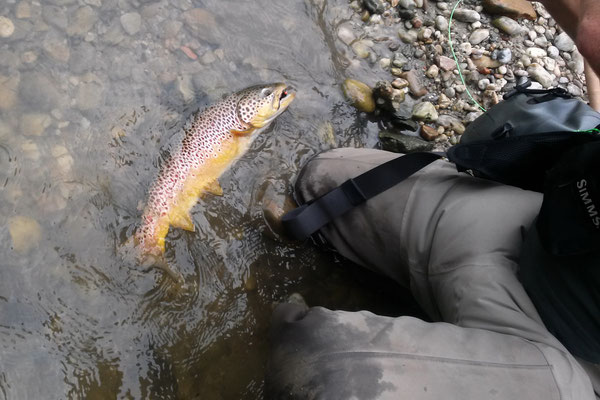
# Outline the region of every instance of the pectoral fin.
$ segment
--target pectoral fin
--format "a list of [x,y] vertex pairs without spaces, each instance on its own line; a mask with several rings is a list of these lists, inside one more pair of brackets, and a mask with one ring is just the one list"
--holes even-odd
[[171,218],[170,223],[172,226],[183,229],[189,231],[195,231],[195,227],[192,220],[190,215],[187,213],[180,213]]
[[214,195],[221,196],[223,195],[223,190],[218,181],[216,179],[210,183],[206,186],[204,190],[208,193],[210,193]]
[[243,130],[236,130],[234,129],[230,130],[231,133],[236,136],[247,136],[251,134],[254,130],[256,128],[252,127],[247,128],[249,129]]

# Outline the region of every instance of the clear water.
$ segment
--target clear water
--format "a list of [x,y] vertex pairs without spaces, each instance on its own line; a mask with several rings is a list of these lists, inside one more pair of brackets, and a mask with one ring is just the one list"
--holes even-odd
[[[294,292],[302,293],[309,304],[346,309],[370,308],[383,313],[396,313],[397,290],[387,290],[383,282],[310,245],[288,243],[273,239],[264,221],[263,206],[268,199],[279,201],[289,192],[297,169],[316,153],[335,146],[375,146],[377,128],[344,102],[339,85],[347,76],[371,81],[374,73],[366,62],[351,64],[346,46],[335,35],[336,26],[351,16],[347,0],[37,0],[1,0],[0,14],[13,20],[15,32],[0,42],[0,399],[120,398],[245,399],[261,398],[268,347],[268,325],[273,306]],[[283,80],[298,89],[297,101],[253,144],[252,149],[220,180],[225,193],[223,197],[205,196],[192,211],[196,232],[171,229],[166,256],[184,276],[188,289],[182,290],[158,270],[144,270],[121,259],[118,249],[137,225],[148,189],[163,159],[178,141],[181,127],[193,111],[226,94],[255,83]],[[193,30],[185,21],[186,10],[201,8],[214,17],[214,25]],[[134,22],[126,33],[120,16],[134,12],[141,15],[138,32]],[[13,243],[16,228],[24,229],[24,241]],[[200,58],[192,61],[180,48],[184,46]],[[335,137],[325,135],[327,122],[333,125]]]

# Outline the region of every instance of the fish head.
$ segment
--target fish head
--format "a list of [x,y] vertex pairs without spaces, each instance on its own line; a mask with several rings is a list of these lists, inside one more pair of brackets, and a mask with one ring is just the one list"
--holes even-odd
[[237,106],[237,114],[239,119],[245,124],[257,129],[265,127],[284,111],[295,98],[295,93],[294,89],[284,83],[275,83],[273,84],[257,85],[240,92],[239,100]]

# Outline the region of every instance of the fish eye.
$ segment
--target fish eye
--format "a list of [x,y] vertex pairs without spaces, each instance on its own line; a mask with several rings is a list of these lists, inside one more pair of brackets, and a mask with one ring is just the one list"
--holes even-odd
[[267,88],[266,88],[261,91],[261,95],[264,99],[265,98],[271,95],[274,92],[271,89]]

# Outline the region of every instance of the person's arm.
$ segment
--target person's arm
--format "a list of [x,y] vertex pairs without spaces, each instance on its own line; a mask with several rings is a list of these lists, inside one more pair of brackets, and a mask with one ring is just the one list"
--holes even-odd
[[589,100],[592,107],[600,112],[600,81],[597,74],[600,74],[600,0],[539,0],[551,14],[564,31],[574,40],[580,52],[586,60],[585,74]]

